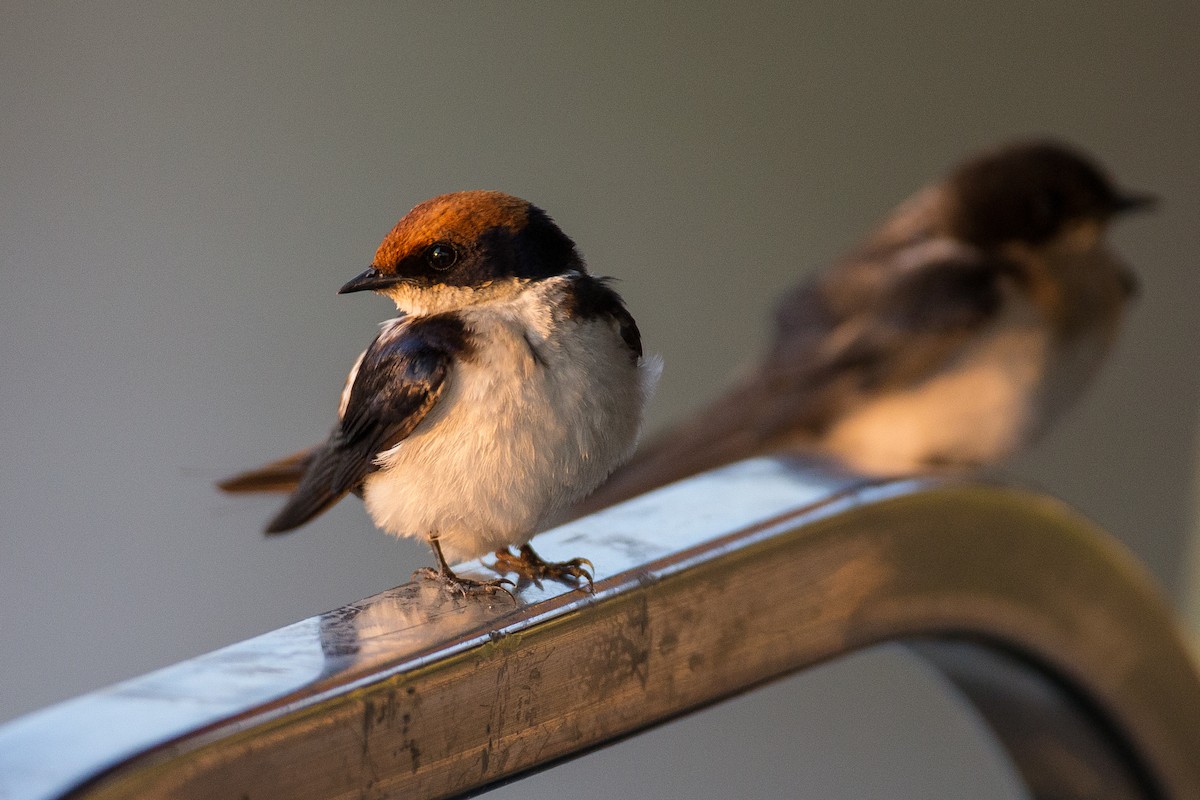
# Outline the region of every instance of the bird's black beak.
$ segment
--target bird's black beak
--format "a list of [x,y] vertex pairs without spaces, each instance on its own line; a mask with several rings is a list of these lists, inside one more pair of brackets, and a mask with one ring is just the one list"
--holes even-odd
[[1157,196],[1147,193],[1119,193],[1114,197],[1111,209],[1113,214],[1124,214],[1137,211],[1150,210],[1157,206],[1159,201]]
[[400,281],[396,275],[387,275],[374,267],[370,267],[346,283],[338,290],[338,294],[344,294],[362,291],[383,289],[394,285]]

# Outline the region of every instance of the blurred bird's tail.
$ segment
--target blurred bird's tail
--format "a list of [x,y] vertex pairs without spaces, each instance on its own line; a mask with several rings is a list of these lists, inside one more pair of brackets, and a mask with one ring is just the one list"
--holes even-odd
[[679,424],[657,435],[641,446],[630,461],[616,470],[606,483],[570,510],[570,518],[578,517],[705,471],[764,452],[765,444],[752,413],[756,405],[753,397],[761,390],[755,385],[748,382],[728,393]]

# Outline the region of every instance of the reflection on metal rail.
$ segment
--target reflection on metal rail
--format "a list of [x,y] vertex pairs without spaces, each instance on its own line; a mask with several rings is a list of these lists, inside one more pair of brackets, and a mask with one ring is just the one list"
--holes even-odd
[[359,794],[444,798],[502,781],[826,659],[881,641],[904,641],[957,684],[988,720],[1036,797],[1123,798],[1200,798],[1200,680],[1166,604],[1142,569],[1112,540],[1056,501],[1005,487],[931,480],[874,483],[780,460],[759,459],[698,476],[543,534],[535,543],[546,558],[588,557],[597,567],[595,596],[553,584],[520,587],[516,607],[504,597],[484,601],[455,599],[428,585],[409,584],[335,611],[42,711],[0,727],[0,798],[251,797],[327,798]]

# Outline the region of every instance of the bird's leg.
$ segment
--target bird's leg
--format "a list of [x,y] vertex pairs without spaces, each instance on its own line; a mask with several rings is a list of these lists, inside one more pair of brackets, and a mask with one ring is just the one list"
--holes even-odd
[[477,581],[461,577],[452,571],[442,552],[436,535],[429,540],[438,563],[437,569],[427,567],[416,570],[413,576],[440,581],[448,589],[459,592],[465,597],[472,594],[491,594],[504,592],[516,603],[516,597],[505,585],[513,585],[513,581],[503,578],[491,581]]
[[587,558],[578,558],[563,562],[548,562],[541,558],[529,544],[520,546],[519,555],[513,555],[508,549],[496,550],[495,555],[496,562],[492,569],[499,573],[512,572],[531,581],[540,588],[542,578],[564,581],[569,579],[577,584],[586,581],[588,593],[594,593],[593,577],[594,565]]

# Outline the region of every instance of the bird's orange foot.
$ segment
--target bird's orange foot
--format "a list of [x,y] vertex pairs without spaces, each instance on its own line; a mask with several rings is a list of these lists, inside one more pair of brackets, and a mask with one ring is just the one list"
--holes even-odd
[[542,579],[548,579],[574,583],[578,585],[586,581],[588,593],[594,593],[593,575],[595,566],[587,558],[578,558],[563,562],[546,562],[527,544],[520,547],[520,555],[515,555],[506,549],[496,551],[493,570],[501,574],[511,572],[531,581],[540,589]]
[[478,581],[462,577],[447,569],[438,569],[426,567],[416,570],[413,574],[413,578],[421,578],[439,582],[449,591],[458,593],[465,598],[474,595],[488,595],[502,593],[507,595],[516,603],[516,596],[506,587],[514,585],[512,581],[504,578],[491,581]]

